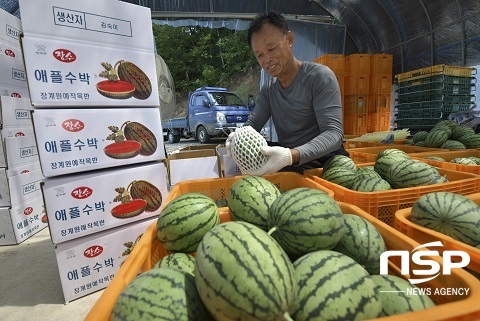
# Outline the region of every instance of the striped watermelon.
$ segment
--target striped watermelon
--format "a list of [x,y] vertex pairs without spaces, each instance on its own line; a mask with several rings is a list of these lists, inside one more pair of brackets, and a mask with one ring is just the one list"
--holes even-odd
[[345,225],[342,211],[336,201],[321,191],[316,189],[303,187],[293,189],[286,192],[276,199],[270,208],[267,221],[269,229],[275,228],[274,232],[271,234],[291,257],[298,257],[312,251],[324,249],[331,249],[335,247],[345,232]]
[[435,125],[433,129],[438,129],[436,128],[442,127],[440,128],[446,127],[450,128],[452,130],[460,125],[456,122],[456,121],[448,119],[446,120],[442,120],[436,124]]
[[412,139],[415,144],[416,143],[420,141],[424,141],[429,132],[425,131],[420,131],[416,133],[412,136]]
[[346,168],[342,167],[333,167],[322,173],[321,178],[328,181],[342,186],[346,188],[350,189],[356,181],[356,172]]
[[418,141],[420,142],[416,142],[414,145],[414,146],[423,147],[427,147],[427,145],[425,141]]
[[117,298],[110,317],[110,321],[167,320],[209,320],[210,317],[197,291],[194,277],[187,273],[175,269],[167,268],[159,268],[157,269],[152,269],[139,275],[125,287]]
[[388,190],[392,189],[391,185],[385,180],[380,177],[369,177],[359,180],[357,178],[357,182],[353,185],[351,189],[356,191],[363,192],[372,192],[377,191]]
[[396,154],[398,155],[388,155],[376,160],[374,164],[374,168],[377,173],[384,179],[387,179],[387,174],[390,167],[394,165],[409,159],[410,158],[406,158],[400,154]]
[[424,158],[426,159],[433,160],[441,162],[445,162],[447,161],[443,158],[438,156],[425,156]]
[[431,180],[430,185],[437,184],[445,183],[449,182],[447,178],[445,177],[447,176],[437,175]]
[[362,167],[359,167],[357,171],[356,181],[358,182],[359,181],[363,179],[368,178],[374,177],[381,178],[381,176],[376,172],[375,171],[373,166],[366,166]]
[[391,166],[388,171],[386,180],[395,188],[405,188],[429,185],[439,174],[437,170],[428,164],[415,160],[405,160],[402,162],[400,162]]
[[439,147],[443,149],[457,150],[461,150],[466,149],[465,145],[458,141],[454,140],[447,140]]
[[359,264],[349,257],[341,253],[329,250],[311,252],[303,256],[294,262],[295,276],[299,286],[298,294],[293,315],[295,321],[315,321],[346,320],[366,320],[380,316],[382,307],[379,294],[376,290],[375,284],[366,270]]
[[[411,312],[418,311],[436,306],[435,304],[428,295],[423,294],[419,291],[417,286],[413,285],[405,279],[392,275],[372,275],[371,278],[376,285],[377,291],[381,292],[380,297],[382,308],[382,316],[389,316]],[[407,289],[416,289],[415,295],[408,294]]]
[[333,250],[344,254],[348,256],[364,267],[369,274],[380,274],[380,255],[387,250],[383,238],[374,225],[365,219],[359,216],[351,214],[344,214],[344,218],[346,227],[346,232],[338,244]]
[[356,166],[354,162],[350,157],[342,155],[335,155],[327,160],[324,164],[323,166],[323,170],[324,172],[331,168],[337,167],[341,167],[346,169],[350,169],[352,171],[356,171]]
[[239,179],[232,184],[229,190],[228,199],[229,208],[234,219],[238,221],[245,221],[253,224],[265,230],[267,229],[267,223],[266,221],[269,208],[275,199],[281,194],[278,188],[272,183],[263,177],[257,176],[247,176]]
[[377,154],[377,156],[376,160],[378,160],[383,157],[386,156],[391,155],[400,156],[406,158],[410,158],[406,152],[399,149],[393,148],[389,148],[384,150],[383,150]]
[[158,240],[167,251],[189,253],[195,252],[200,241],[206,232],[220,223],[219,209],[213,200],[209,197],[200,193],[193,192],[180,195],[175,198],[163,208],[158,218],[156,227]]
[[409,145],[413,145],[414,144],[414,140],[412,139],[406,139],[404,143],[404,144]]
[[211,315],[217,320],[259,320],[269,321],[284,320],[284,316],[288,317],[296,295],[297,287],[294,277],[293,265],[284,251],[274,239],[261,229],[247,222],[232,221],[217,226],[210,230],[202,240],[196,253],[195,268],[195,282],[201,298]]
[[477,165],[477,163],[472,159],[470,159],[466,157],[457,157],[450,160],[450,163],[453,163],[465,165]]
[[470,157],[466,157],[472,160],[478,165],[480,165],[480,158],[475,156],[468,156]]
[[155,264],[154,268],[170,268],[177,269],[189,274],[193,275],[194,267],[194,263],[195,259],[194,256],[184,253],[173,253],[167,255],[162,258]]
[[450,132],[445,128],[438,128],[436,129],[432,129],[428,134],[425,139],[425,143],[427,147],[436,148],[440,147],[440,146],[448,140],[450,133],[451,135],[451,129]]
[[452,133],[450,138],[453,140],[457,140],[458,141],[462,136],[471,134],[475,134],[475,131],[470,127],[462,126],[458,126],[452,129]]
[[458,141],[465,145],[465,146],[467,149],[474,148],[480,148],[480,135],[478,134],[466,134],[459,138]]
[[417,224],[452,237],[457,240],[473,246],[480,244],[480,207],[473,201],[462,195],[450,192],[432,192],[419,197],[412,207],[411,214],[411,221]]

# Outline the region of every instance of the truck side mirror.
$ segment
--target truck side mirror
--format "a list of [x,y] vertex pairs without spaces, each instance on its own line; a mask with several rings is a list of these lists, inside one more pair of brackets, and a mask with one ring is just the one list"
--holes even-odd
[[203,102],[203,107],[210,107],[210,105],[207,99],[203,99],[202,104]]

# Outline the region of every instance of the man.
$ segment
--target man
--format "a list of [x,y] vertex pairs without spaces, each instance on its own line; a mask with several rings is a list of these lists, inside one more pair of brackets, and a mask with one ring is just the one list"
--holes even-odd
[[[350,155],[343,149],[343,131],[341,97],[339,85],[335,75],[330,68],[311,62],[297,60],[293,54],[292,49],[294,38],[284,17],[279,13],[272,11],[267,14],[258,15],[252,22],[248,31],[248,40],[259,64],[271,77],[261,89],[257,104],[250,118],[245,124],[253,127],[256,131],[260,131],[271,116],[277,133],[279,146],[271,146],[265,147],[260,151],[269,158],[265,165],[255,172],[243,174],[260,175],[274,173],[278,171],[293,171],[301,173],[306,169],[323,167],[323,163],[332,156],[339,154],[346,156]],[[226,141],[227,150],[231,147],[232,133]]]

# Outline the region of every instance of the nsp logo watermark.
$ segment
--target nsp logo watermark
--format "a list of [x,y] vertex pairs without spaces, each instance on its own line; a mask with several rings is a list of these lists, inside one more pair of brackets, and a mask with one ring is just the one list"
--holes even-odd
[[[389,257],[398,256],[400,257],[400,270],[402,275],[424,276],[421,278],[416,278],[408,279],[409,282],[414,285],[432,280],[441,274],[446,275],[450,275],[453,268],[465,268],[470,262],[470,258],[469,254],[463,251],[453,250],[445,250],[441,257],[438,251],[428,249],[431,247],[443,247],[443,244],[439,240],[421,245],[412,250],[411,253],[408,251],[397,250],[387,251],[381,254],[380,259],[380,275],[388,275],[388,261]],[[415,264],[419,266],[430,266],[430,269],[414,269],[410,272],[410,260]],[[442,264],[434,260],[424,257],[435,257],[435,256],[440,258],[442,260]]]

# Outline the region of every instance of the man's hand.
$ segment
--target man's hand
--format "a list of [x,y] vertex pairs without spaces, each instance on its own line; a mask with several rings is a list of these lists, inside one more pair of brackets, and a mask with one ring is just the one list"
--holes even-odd
[[282,147],[276,146],[273,147],[267,146],[260,147],[260,151],[263,155],[268,156],[267,162],[259,169],[250,173],[245,173],[248,174],[257,176],[261,176],[265,174],[272,174],[277,172],[286,166],[292,165],[292,155],[290,149]]
[[235,134],[235,133],[233,130],[228,136],[225,144],[227,152],[227,156],[230,157],[232,157],[232,150],[231,152],[233,138]]

